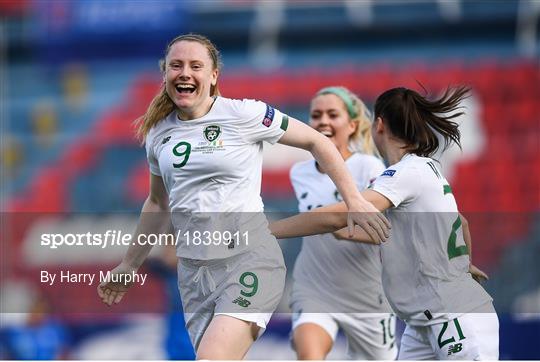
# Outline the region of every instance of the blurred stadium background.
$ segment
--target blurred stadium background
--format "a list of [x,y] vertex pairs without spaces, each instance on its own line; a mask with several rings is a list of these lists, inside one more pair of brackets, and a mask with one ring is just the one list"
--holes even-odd
[[[445,160],[445,168],[460,207],[472,225],[474,262],[492,276],[485,286],[494,298],[500,319],[501,359],[539,359],[540,323],[540,181],[540,1],[530,0],[425,0],[421,1],[323,0],[125,1],[85,0],[76,1],[0,0],[0,68],[1,224],[0,264],[1,299],[0,358],[27,359],[73,358],[78,359],[138,359],[189,358],[180,345],[181,321],[175,325],[174,273],[167,270],[158,250],[145,268],[151,275],[149,284],[131,290],[126,300],[112,312],[99,304],[94,286],[46,288],[38,283],[40,269],[94,272],[115,265],[122,252],[99,254],[86,249],[42,250],[36,235],[41,230],[76,231],[92,225],[105,231],[117,217],[130,232],[147,193],[148,175],[144,149],[134,140],[131,122],[143,113],[161,83],[157,63],[169,39],[186,32],[203,33],[215,42],[223,54],[224,66],[220,84],[222,96],[261,99],[297,118],[307,120],[310,97],[324,85],[345,85],[371,104],[380,92],[399,85],[420,89],[419,82],[434,95],[453,84],[470,84],[474,90],[463,124],[463,152],[451,151]],[[287,176],[290,166],[308,155],[277,146],[265,148],[263,192],[267,211],[295,211],[297,205]],[[263,339],[257,343],[248,356],[255,359],[294,359],[288,343],[289,315],[276,315]],[[286,241],[282,245],[290,272],[301,243]],[[331,357],[344,358],[342,338]],[[285,299],[281,311],[287,312]]]

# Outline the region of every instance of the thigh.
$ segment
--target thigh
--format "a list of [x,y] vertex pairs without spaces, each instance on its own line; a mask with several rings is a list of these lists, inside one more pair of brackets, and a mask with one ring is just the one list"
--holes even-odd
[[414,327],[407,325],[401,339],[401,343],[398,356],[398,360],[433,360],[437,359],[426,333],[426,327]]
[[365,313],[341,313],[335,316],[347,339],[348,351],[349,357],[353,359],[370,360],[392,360],[396,358],[397,354],[397,348],[395,344],[395,325],[396,321],[395,316],[391,313],[375,313],[371,314]]
[[468,313],[444,323],[431,326],[430,340],[438,359],[445,360],[497,360],[499,356],[498,351],[499,340],[498,335],[499,325],[496,313]]
[[179,286],[179,290],[181,297],[186,327],[190,337],[191,342],[196,352],[200,341],[206,329],[210,323],[214,315],[215,304],[213,295],[206,295],[202,293],[198,284],[192,282],[192,279],[196,274],[197,269],[187,267],[180,263],[178,268]]
[[197,349],[197,359],[214,360],[242,360],[256,338],[259,328],[256,324],[226,315],[215,315],[206,330]]
[[301,323],[296,325],[296,326],[293,330],[293,346],[299,360],[323,360],[331,350],[337,333],[337,324],[335,327],[335,332],[332,332],[333,327],[331,322],[321,320],[323,319],[309,318],[312,320],[306,319]]
[[291,347],[296,351],[297,357],[300,360],[312,359],[323,360],[331,350],[338,332],[338,325],[336,321],[330,313],[309,312],[323,309],[314,307],[314,305],[319,305],[316,297],[310,297],[304,296],[300,298],[296,295],[297,298],[291,302],[291,307],[293,311],[292,320]]

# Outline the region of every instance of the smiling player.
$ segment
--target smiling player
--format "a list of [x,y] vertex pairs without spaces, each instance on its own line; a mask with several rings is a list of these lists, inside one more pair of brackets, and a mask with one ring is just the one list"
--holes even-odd
[[[378,247],[370,244],[344,243],[331,234],[304,237],[301,251],[296,261],[293,275],[294,281],[291,297],[291,305],[293,312],[293,343],[299,359],[324,359],[331,350],[339,329],[343,330],[347,340],[349,358],[353,359],[394,360],[398,352],[394,342],[395,320],[383,292],[381,282],[381,265]],[[374,148],[370,133],[371,115],[364,103],[345,87],[328,87],[320,90],[312,100],[310,110],[310,126],[329,138],[341,154],[359,189],[367,188],[371,180],[382,173],[385,167],[377,157],[373,156]],[[340,195],[328,176],[314,159],[295,164],[291,170],[291,180],[301,212],[340,201]]]
[[[162,67],[164,87],[151,103],[140,124],[139,133],[145,140],[150,173],[150,193],[144,204],[136,234],[160,233],[169,230],[171,215],[174,228],[182,237],[177,246],[179,281],[188,330],[198,359],[241,359],[268,322],[282,295],[285,277],[285,266],[280,248],[268,229],[260,195],[262,163],[262,141],[281,143],[309,150],[334,181],[351,211],[350,219],[362,226],[378,240],[386,238],[387,221],[375,208],[361,197],[339,154],[326,138],[302,123],[259,101],[230,99],[219,96],[218,81],[220,66],[219,52],[208,39],[200,35],[188,34],[173,39],[167,47]],[[139,268],[150,251],[151,245],[134,245],[129,248],[121,264],[113,269],[113,273],[129,273]],[[109,305],[120,301],[130,286],[106,281],[98,287],[99,296]],[[225,231],[249,233],[249,240],[231,242]],[[205,232],[212,235],[211,244],[206,244]]]

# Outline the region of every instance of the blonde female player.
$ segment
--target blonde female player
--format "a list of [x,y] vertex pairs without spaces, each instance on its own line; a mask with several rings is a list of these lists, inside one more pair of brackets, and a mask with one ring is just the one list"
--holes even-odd
[[[398,352],[394,342],[395,320],[383,292],[381,282],[381,263],[377,245],[369,244],[340,242],[332,233],[304,238],[301,251],[295,263],[291,298],[293,339],[293,345],[299,359],[325,359],[332,347],[339,329],[343,330],[347,340],[349,358],[363,360],[394,360]],[[371,180],[384,172],[385,166],[374,154],[374,148],[370,132],[371,114],[363,102],[345,87],[328,87],[320,90],[312,100],[310,108],[310,124],[312,128],[329,138],[341,154],[359,189],[367,188]],[[293,187],[299,203],[299,211],[304,212],[313,208],[331,204],[341,200],[339,194],[331,180],[314,159],[294,164],[290,174]]]
[[[362,226],[376,239],[384,239],[388,232],[387,219],[362,198],[335,147],[322,135],[264,103],[250,100],[236,100],[220,97],[217,86],[220,62],[218,51],[208,39],[199,35],[190,34],[177,37],[168,44],[162,66],[164,87],[151,103],[140,124],[139,133],[145,140],[150,172],[150,193],[143,206],[140,220],[133,240],[139,240],[140,235],[169,232],[170,222],[174,225],[179,261],[179,284],[188,330],[198,359],[242,359],[258,334],[263,331],[283,292],[285,269],[281,251],[275,239],[269,232],[260,195],[262,152],[262,141],[277,142],[309,150],[335,182],[351,212],[351,221]],[[114,276],[135,273],[150,251],[151,245],[134,243],[129,248],[122,262],[112,272]],[[99,284],[98,294],[106,304],[119,303],[130,286],[112,279]]]
[[[380,246],[383,268],[383,289],[394,311],[407,325],[401,341],[398,359],[462,359],[467,360],[498,359],[498,319],[490,297],[472,277],[470,253],[470,236],[468,227],[459,213],[451,188],[437,166],[437,162],[430,158],[439,147],[438,133],[444,138],[445,148],[452,142],[460,144],[458,125],[451,120],[463,113],[455,112],[468,92],[468,88],[458,87],[445,93],[440,99],[429,100],[414,91],[403,88],[394,88],[380,95],[375,104],[375,120],[371,129],[377,149],[390,166],[361,194],[387,215],[393,227],[389,241]],[[347,209],[342,202],[273,223],[270,228],[276,237],[292,237],[332,231],[345,226],[346,217],[340,213]],[[369,236],[359,230],[352,236],[358,240],[370,240]],[[480,277],[484,275],[476,270]]]

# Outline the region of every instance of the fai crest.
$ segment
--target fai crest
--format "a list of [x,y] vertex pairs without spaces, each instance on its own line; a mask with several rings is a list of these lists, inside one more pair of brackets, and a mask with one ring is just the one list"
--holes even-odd
[[214,141],[218,139],[221,133],[221,129],[219,125],[210,125],[204,128],[204,136],[206,140],[210,142]]

